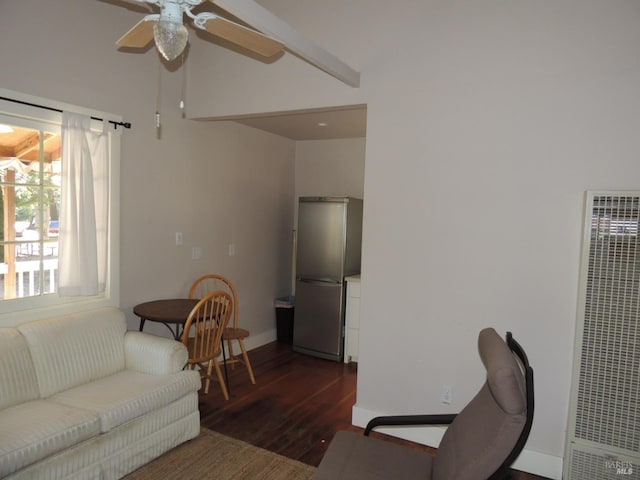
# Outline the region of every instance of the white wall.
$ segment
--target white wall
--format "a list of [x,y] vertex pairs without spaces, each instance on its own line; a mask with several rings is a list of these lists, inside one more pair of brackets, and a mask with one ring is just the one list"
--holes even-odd
[[[573,346],[584,190],[593,189],[633,189],[639,187],[640,67],[636,48],[640,43],[640,3],[597,0],[541,1],[460,0],[448,2],[405,0],[399,4],[382,0],[307,2],[292,0],[266,0],[259,2],[362,73],[361,89],[352,89],[290,55],[267,66],[211,48],[193,51],[203,74],[190,80],[194,91],[204,91],[215,78],[216,97],[198,104],[197,115],[212,116],[357,103],[367,104],[364,243],[358,399],[353,418],[366,414],[453,411],[464,405],[482,383],[482,368],[475,348],[477,332],[486,325],[514,333],[526,348],[536,372],[536,417],[524,457],[528,470],[559,478],[564,447]],[[441,386],[454,385],[454,402],[449,408],[440,403]],[[409,332],[402,336],[389,335],[389,331]],[[216,68],[216,60],[224,61],[224,69]]]
[[[293,216],[295,142],[233,123],[204,123],[183,119],[178,109],[183,70],[162,69],[162,136],[157,138],[154,122],[158,74],[158,56],[154,50],[141,54],[118,52],[114,41],[142,17],[144,7],[123,8],[124,3],[77,0],[60,0],[54,8],[46,8],[37,0],[0,4],[0,41],[7,47],[0,49],[0,87],[121,115],[134,126],[122,134],[121,179],[121,305],[127,315],[131,328],[137,328],[138,320],[132,313],[133,306],[141,301],[186,295],[191,282],[200,275],[213,271],[224,273],[234,280],[240,292],[241,321],[251,332],[249,346],[276,338],[273,299],[289,292],[291,261],[291,227]],[[163,327],[147,323],[145,329],[164,335],[169,332]],[[192,246],[202,247],[203,257],[196,261],[191,259]],[[183,232],[184,246],[175,246],[176,231]],[[228,256],[228,245],[236,245],[236,256]],[[33,21],[46,17],[35,29]]]
[[349,139],[321,140],[296,141],[295,180],[295,197],[306,196],[348,196],[363,199],[364,189],[365,151],[365,138],[353,138]]

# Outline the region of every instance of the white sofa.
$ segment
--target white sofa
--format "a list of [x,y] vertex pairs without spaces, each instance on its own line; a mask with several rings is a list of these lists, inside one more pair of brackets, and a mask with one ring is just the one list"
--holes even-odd
[[197,392],[201,384],[198,371],[182,370],[187,360],[186,348],[179,342],[127,329],[123,312],[116,308],[102,308],[93,311],[30,322],[11,328],[0,328],[0,479],[118,479],[179,444],[198,435],[200,428]]

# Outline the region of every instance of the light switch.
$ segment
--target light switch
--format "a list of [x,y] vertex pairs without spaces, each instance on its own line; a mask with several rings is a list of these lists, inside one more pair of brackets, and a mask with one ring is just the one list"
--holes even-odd
[[192,250],[192,260],[197,260],[201,258],[202,256],[202,248],[200,247],[193,247]]
[[176,246],[180,246],[183,245],[183,233],[181,232],[176,232],[175,237],[175,242]]
[[228,254],[230,257],[235,256],[236,252],[236,245],[233,243],[232,243],[228,245]]

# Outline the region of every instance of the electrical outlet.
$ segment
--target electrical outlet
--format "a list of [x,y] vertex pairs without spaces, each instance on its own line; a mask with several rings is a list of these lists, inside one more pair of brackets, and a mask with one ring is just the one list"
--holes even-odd
[[452,403],[453,399],[453,387],[450,385],[444,385],[442,391],[442,396],[441,400],[443,404],[445,404],[449,405]]

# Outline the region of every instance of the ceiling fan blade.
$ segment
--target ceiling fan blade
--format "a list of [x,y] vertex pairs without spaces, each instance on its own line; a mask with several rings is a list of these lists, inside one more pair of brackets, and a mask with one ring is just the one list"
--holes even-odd
[[273,14],[254,0],[207,0],[210,2],[259,31],[279,39],[285,43],[288,51],[335,77],[346,84],[355,87],[360,87],[360,73],[352,68],[335,56],[299,33],[291,26]]
[[121,47],[140,48],[146,47],[154,38],[153,29],[156,18],[150,18],[147,16],[139,22],[119,39],[117,40],[116,44]]
[[246,27],[221,17],[216,16],[204,23],[204,27],[208,32],[240,46],[264,57],[269,58],[284,50],[284,45],[280,42],[272,38]]

